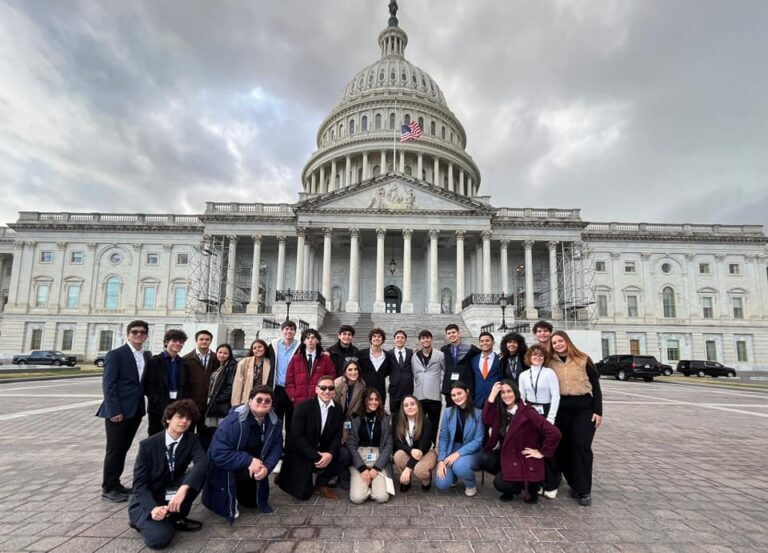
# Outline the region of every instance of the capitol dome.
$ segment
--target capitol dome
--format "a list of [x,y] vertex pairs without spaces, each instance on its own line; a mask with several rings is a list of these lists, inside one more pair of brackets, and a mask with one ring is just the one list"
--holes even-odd
[[[463,196],[476,196],[481,177],[478,168],[466,151],[466,134],[463,126],[447,105],[444,94],[436,82],[428,73],[406,59],[404,54],[408,41],[407,33],[398,26],[396,2],[390,2],[390,16],[388,25],[379,35],[380,58],[357,73],[348,83],[339,102],[318,128],[317,149],[306,163],[302,176],[305,194],[322,194],[354,185],[383,174],[401,173]],[[393,156],[392,145],[399,138],[401,126],[417,122],[421,129],[421,137],[398,146]]]

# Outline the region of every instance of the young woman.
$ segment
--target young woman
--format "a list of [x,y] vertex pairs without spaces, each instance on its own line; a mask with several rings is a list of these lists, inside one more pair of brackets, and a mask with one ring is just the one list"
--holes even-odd
[[220,364],[218,369],[212,374],[210,379],[208,399],[205,414],[205,425],[213,431],[227,414],[232,406],[239,404],[232,401],[232,393],[237,366],[230,345],[225,343],[218,346],[216,350],[216,357]]
[[508,501],[522,491],[526,503],[535,503],[538,499],[538,490],[545,476],[544,458],[554,455],[560,436],[559,431],[532,407],[520,402],[520,393],[512,380],[503,380],[494,385],[483,408],[482,417],[483,423],[490,427],[491,431],[486,449],[491,449],[500,444],[500,470],[494,478],[494,487],[502,494],[500,500]]
[[362,406],[363,394],[366,388],[366,384],[360,377],[359,365],[355,357],[346,361],[343,367],[341,376],[334,381],[335,391],[335,402],[341,408],[344,415],[344,425],[342,433],[342,446],[339,450],[339,461],[343,469],[339,475],[341,489],[349,490],[350,484],[349,472],[345,469],[352,463],[352,456],[346,446],[353,416],[356,416]]
[[593,454],[591,446],[596,430],[602,422],[602,397],[598,372],[589,356],[577,349],[564,331],[557,331],[551,334],[550,352],[547,364],[554,370],[558,378],[560,394],[560,403],[555,422],[562,435],[555,458],[558,471],[558,481],[561,472],[572,489],[571,494],[583,506],[591,506],[591,495]]
[[455,484],[457,479],[462,480],[465,486],[465,495],[471,497],[477,494],[477,489],[474,471],[479,467],[481,450],[485,433],[481,418],[481,411],[475,408],[467,385],[460,381],[455,381],[451,388],[451,398],[454,405],[445,409],[439,432],[437,474],[435,482],[438,489],[446,490]]
[[400,409],[393,424],[394,464],[401,471],[399,480],[401,493],[409,490],[414,476],[421,482],[421,489],[426,492],[431,488],[432,472],[437,462],[437,454],[432,448],[432,437],[433,433],[431,421],[425,416],[420,403],[413,395],[408,395],[402,400]]
[[301,338],[301,344],[292,357],[287,368],[285,391],[295,407],[302,402],[315,397],[315,387],[322,376],[330,376],[335,380],[337,372],[329,355],[323,353],[323,349],[321,345],[321,336],[317,330],[311,328],[304,331]]
[[500,346],[501,367],[502,379],[508,379],[514,382],[518,382],[519,375],[528,368],[525,358],[527,347],[524,337],[516,332],[510,332],[502,338]]
[[378,390],[374,388],[367,388],[363,395],[363,402],[357,416],[352,419],[346,446],[352,458],[352,465],[349,469],[351,481],[350,486],[350,501],[359,505],[371,497],[378,503],[388,502],[389,496],[385,478],[391,478],[391,459],[393,447],[391,421],[390,417],[384,409],[384,402]]
[[268,346],[264,340],[258,339],[252,342],[250,349],[251,354],[245,357],[238,362],[232,393],[232,405],[240,405],[248,401],[250,391],[253,387],[265,385],[271,386],[274,379],[271,369],[270,361],[267,356],[267,350]]

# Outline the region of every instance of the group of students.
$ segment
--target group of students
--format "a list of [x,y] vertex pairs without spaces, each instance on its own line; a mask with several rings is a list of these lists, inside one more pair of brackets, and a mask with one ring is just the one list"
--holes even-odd
[[[504,336],[497,354],[492,333],[481,333],[477,347],[462,341],[458,325],[445,327],[446,345],[434,350],[430,330],[419,332],[419,349],[408,349],[406,332],[396,331],[393,348],[385,351],[386,332],[375,327],[368,335],[369,348],[359,350],[353,344],[355,329],[347,325],[340,327],[336,344],[324,351],[318,331],[307,328],[296,341],[296,324],[289,320],[282,324],[281,337],[270,343],[254,339],[248,356],[236,362],[227,343],[210,352],[211,333],[198,331],[195,351],[178,360],[180,330],[167,332],[161,370],[153,371],[152,357],[137,377],[148,399],[150,438],[142,442],[137,456],[129,512],[132,525],[140,531],[149,547],[164,547],[177,530],[195,530],[202,525],[187,518],[192,501],[202,491],[202,503],[231,522],[239,515],[238,506],[269,512],[269,475],[283,462],[274,482],[293,498],[308,499],[313,493],[338,501],[337,487],[348,490],[351,502],[386,501],[399,490],[402,494],[418,483],[422,490],[451,488],[461,482],[468,497],[477,494],[476,471],[482,470],[494,475],[493,484],[505,502],[520,494],[526,502],[536,502],[540,494],[554,500],[563,475],[580,505],[591,505],[592,454],[591,443],[602,416],[599,376],[588,356],[577,349],[566,333],[541,320],[533,327],[536,343],[528,348],[524,338],[515,331]],[[100,411],[108,426],[103,497],[108,500],[123,469],[108,468],[114,423],[109,398],[115,378],[117,354],[106,358],[104,381],[105,402]],[[129,324],[129,345],[138,368],[141,349],[131,339]]]

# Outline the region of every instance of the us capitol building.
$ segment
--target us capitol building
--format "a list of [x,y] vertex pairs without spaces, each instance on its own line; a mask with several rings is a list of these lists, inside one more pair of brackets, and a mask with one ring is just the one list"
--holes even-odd
[[[526,332],[537,317],[551,319],[557,328],[590,330],[597,345],[589,351],[597,357],[611,353],[648,353],[673,364],[678,358],[714,359],[736,367],[765,364],[768,353],[768,282],[766,238],[760,225],[653,224],[582,221],[579,209],[496,207],[482,193],[481,171],[466,150],[466,132],[431,75],[404,58],[408,37],[398,24],[396,3],[391,2],[389,24],[379,35],[380,57],[349,80],[339,101],[317,130],[317,147],[301,173],[303,189],[295,204],[206,202],[203,212],[192,215],[21,211],[17,221],[0,230],[0,352],[13,353],[35,349],[57,349],[91,358],[122,343],[126,322],[139,317],[151,323],[150,349],[159,351],[167,327],[215,327],[217,340],[245,348],[258,331],[265,337],[286,315],[323,330],[330,346],[339,322],[409,320],[440,335],[446,320],[457,320],[475,337],[485,325],[500,333],[502,299],[506,304],[504,325]],[[417,121],[423,132],[421,138],[392,146],[402,124]]]

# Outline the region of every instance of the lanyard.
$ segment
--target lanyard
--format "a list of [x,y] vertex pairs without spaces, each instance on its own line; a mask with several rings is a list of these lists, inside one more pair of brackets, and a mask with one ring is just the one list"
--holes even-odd
[[364,417],[366,427],[369,438],[371,442],[372,443],[373,443],[374,433],[376,420],[375,418],[371,421],[366,417]]
[[537,397],[537,392],[539,380],[542,372],[542,367],[540,367],[537,376],[535,384],[534,385],[533,377],[532,372],[533,374],[533,368],[531,368],[531,374],[529,374],[532,388],[534,392],[534,402],[536,403],[538,402]]
[[175,467],[175,451],[177,443],[175,442],[168,447],[173,447],[172,452],[174,453],[169,453],[168,449],[166,449],[166,457],[169,471],[172,479],[174,477]]
[[513,379],[513,380],[517,380],[517,372],[518,362],[519,360],[516,354],[512,359],[509,359],[509,364]]

